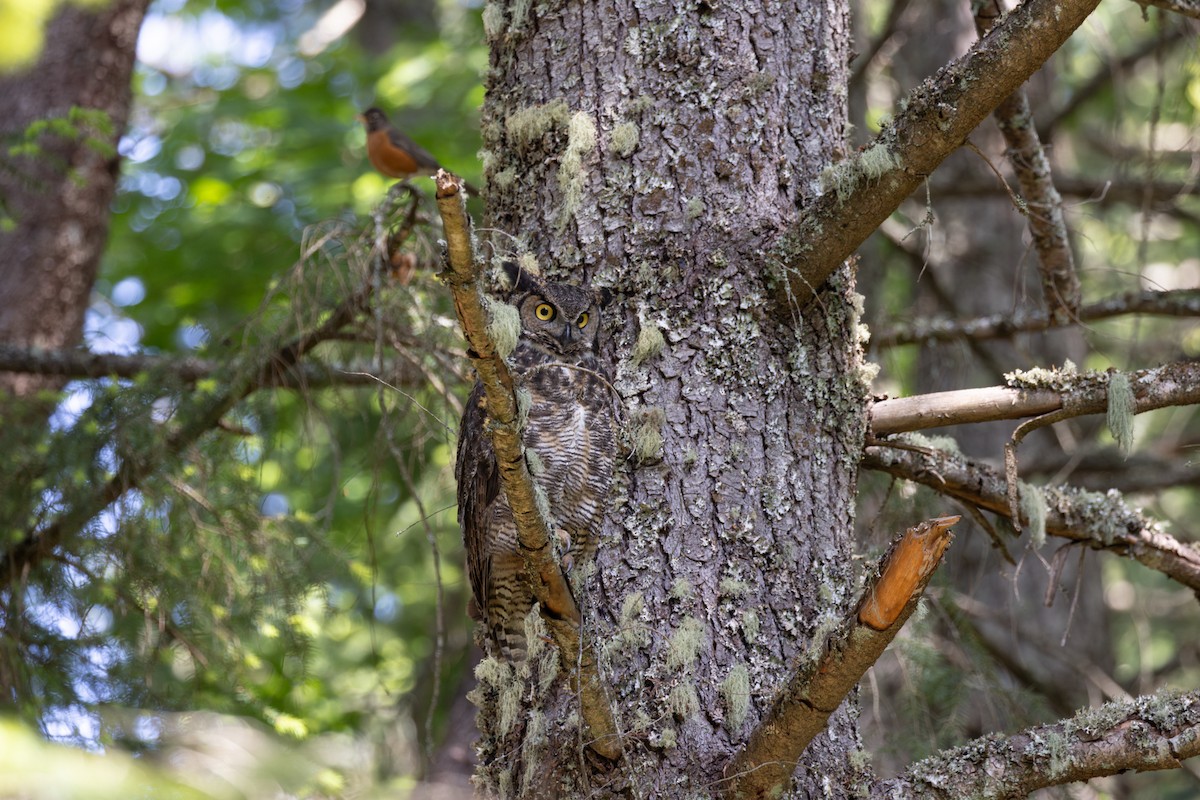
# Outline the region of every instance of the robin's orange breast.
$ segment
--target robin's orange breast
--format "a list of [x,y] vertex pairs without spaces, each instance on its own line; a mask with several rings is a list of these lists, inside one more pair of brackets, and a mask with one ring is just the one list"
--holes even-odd
[[368,157],[373,166],[380,172],[390,177],[397,178],[406,178],[415,174],[418,170],[417,161],[408,152],[392,143],[386,130],[380,130],[369,133],[367,137],[367,147]]

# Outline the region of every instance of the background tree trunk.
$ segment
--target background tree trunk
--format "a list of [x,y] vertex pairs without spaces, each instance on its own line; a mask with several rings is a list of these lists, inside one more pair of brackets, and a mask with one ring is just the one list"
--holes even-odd
[[[102,111],[112,124],[104,138],[112,152],[88,143],[85,135],[97,135],[86,126],[76,137],[47,132],[39,139],[42,154],[14,158],[0,173],[0,198],[15,225],[10,231],[0,229],[0,298],[0,342],[53,349],[77,345],[82,339],[84,317],[106,240],[119,163],[115,148],[127,122],[132,97],[131,84],[138,32],[149,0],[116,0],[94,8],[64,3],[45,31],[45,44],[37,62],[29,68],[0,78],[0,119],[8,135],[20,135],[36,120],[67,118],[72,108]],[[22,396],[63,383],[60,379],[0,372],[0,391]]]
[[[853,599],[850,547],[865,385],[861,379],[852,278],[843,270],[810,308],[774,310],[766,303],[776,273],[766,252],[774,238],[797,217],[796,201],[843,141],[849,31],[846,6],[790,2],[749,9],[737,4],[618,2],[521,10],[525,4],[484,12],[493,51],[483,123],[491,227],[519,236],[537,230],[541,238],[526,243],[550,275],[613,287],[620,296],[606,326],[623,410],[627,463],[584,602],[626,748],[618,767],[585,762],[572,702],[564,690],[511,726],[495,726],[502,713],[483,691],[484,777],[492,785],[533,795],[616,794],[632,782],[640,796],[675,797],[718,790],[726,764],[767,707],[782,678],[826,616],[839,617]],[[843,708],[808,751],[795,796],[848,796],[855,783],[849,751],[858,747],[854,708]]]
[[[85,141],[100,134],[84,125],[77,135],[43,134],[37,141],[42,153],[5,160],[0,171],[0,200],[11,229],[0,228],[0,343],[57,349],[77,345],[82,339],[84,318],[106,240],[118,171],[117,144],[127,120],[132,99],[131,82],[138,33],[148,0],[119,0],[93,8],[64,3],[45,31],[45,44],[37,62],[29,69],[0,77],[0,119],[6,133],[19,138],[36,119],[67,119],[73,107],[102,111],[112,123],[104,140],[111,152]],[[32,451],[54,403],[34,398],[39,391],[63,386],[64,378],[0,371],[0,423],[7,427],[9,446]],[[31,695],[26,662],[7,628],[0,636],[0,706],[19,703]],[[3,507],[2,519],[19,531],[40,497],[29,489],[30,477],[19,470],[10,475],[18,492]],[[5,615],[5,625],[13,624],[13,615]]]

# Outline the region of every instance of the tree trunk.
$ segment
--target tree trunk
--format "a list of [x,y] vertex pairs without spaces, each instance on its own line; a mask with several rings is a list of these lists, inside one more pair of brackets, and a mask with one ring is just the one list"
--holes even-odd
[[[0,298],[0,342],[53,349],[77,345],[82,339],[84,317],[106,238],[119,164],[115,148],[127,121],[131,102],[131,79],[138,33],[148,0],[116,0],[95,7],[64,3],[45,31],[45,44],[37,62],[28,69],[0,78],[0,118],[6,131],[19,135],[37,120],[68,119],[73,108],[101,111],[111,124],[108,133],[100,135],[85,121],[74,126],[81,135],[47,132],[38,139],[41,153],[14,158],[0,173],[0,198],[15,227],[0,231]],[[3,372],[0,376],[0,392],[26,397],[41,389],[61,385],[60,379]],[[88,135],[103,139],[103,145],[87,143]]]
[[[768,252],[775,237],[798,217],[797,200],[843,142],[849,30],[845,5],[784,2],[750,8],[734,3],[663,3],[611,0],[597,4],[487,6],[484,16],[492,47],[483,125],[491,227],[526,240],[548,275],[612,287],[619,295],[606,320],[626,447],[599,556],[580,596],[625,750],[615,765],[587,755],[576,707],[563,680],[544,694],[536,679],[554,672],[543,662],[516,672],[531,684],[518,693],[492,672],[480,681],[482,782],[501,794],[666,797],[718,795],[727,764],[769,705],[774,692],[824,621],[842,617],[855,593],[850,561],[857,456],[861,448],[864,397],[852,276],[843,269],[809,308],[775,309],[768,302],[779,275]],[[855,783],[857,736],[853,704],[841,708],[804,757],[792,796],[848,797]]]
[[[36,141],[40,154],[0,158],[0,197],[5,225],[0,230],[0,343],[57,349],[76,345],[81,341],[85,314],[108,232],[110,209],[118,172],[117,143],[127,121],[132,98],[131,81],[138,31],[149,0],[117,0],[94,7],[65,3],[45,30],[45,44],[37,62],[31,68],[0,77],[0,124],[8,135],[19,138],[36,119],[71,120],[73,108],[103,112],[110,124],[105,136],[84,119],[72,131],[43,133]],[[5,425],[8,446],[32,449],[54,404],[37,393],[62,387],[63,378],[0,371],[0,424]],[[7,632],[0,636],[0,707],[30,697],[27,663]],[[0,518],[19,529],[25,525],[40,493],[17,493],[0,511]],[[19,488],[29,476],[19,473],[10,476]],[[88,144],[88,135],[103,141]]]

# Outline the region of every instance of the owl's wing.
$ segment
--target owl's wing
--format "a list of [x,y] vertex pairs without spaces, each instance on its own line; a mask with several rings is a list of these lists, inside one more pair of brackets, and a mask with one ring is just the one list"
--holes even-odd
[[469,397],[459,429],[456,468],[458,518],[463,537],[468,573],[478,614],[486,620],[488,588],[491,570],[491,534],[489,530],[490,510],[499,493],[499,475],[493,446],[485,430],[486,413],[481,404],[484,394],[482,385],[477,382]]

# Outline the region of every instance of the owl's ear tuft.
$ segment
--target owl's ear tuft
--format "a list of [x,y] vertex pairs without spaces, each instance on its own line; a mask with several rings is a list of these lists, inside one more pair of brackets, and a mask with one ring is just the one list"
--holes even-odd
[[595,290],[596,301],[600,308],[605,308],[611,303],[614,298],[614,295],[612,291],[605,286]]
[[535,279],[531,272],[523,269],[517,262],[505,260],[501,266],[511,286],[513,291],[526,291],[533,290],[536,286]]

